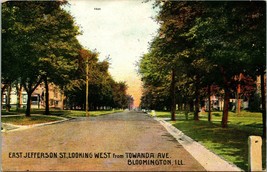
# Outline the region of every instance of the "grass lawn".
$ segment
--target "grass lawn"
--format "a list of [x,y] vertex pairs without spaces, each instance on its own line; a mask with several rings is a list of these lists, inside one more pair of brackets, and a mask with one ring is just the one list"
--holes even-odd
[[[86,115],[85,111],[71,110],[50,110],[50,115],[54,115],[53,116],[49,116],[45,115],[41,116],[40,115],[44,114],[44,109],[33,109],[32,111],[31,109],[31,114],[39,114],[39,116],[34,116],[32,115],[31,117],[19,116],[1,117],[1,121],[5,123],[9,123],[17,125],[27,125],[36,124],[54,121],[61,120],[63,119],[55,117],[56,116],[64,117],[66,118],[85,117]],[[110,114],[113,113],[120,112],[123,110],[112,110],[108,111],[89,111],[89,115],[90,117],[94,117],[102,115]],[[7,112],[3,111],[1,113],[2,116],[9,115],[13,115],[24,114],[25,112],[26,111],[22,109],[18,111],[11,109],[11,112]]]
[[[65,117],[84,117],[86,116],[86,112],[85,111],[71,110],[67,110],[66,112],[65,110],[62,116]],[[102,115],[112,114],[113,113],[121,112],[124,110],[102,110],[100,111],[89,111],[89,117],[94,117]]]
[[44,123],[49,122],[61,120],[63,119],[55,117],[49,116],[33,116],[29,117],[21,116],[12,116],[10,117],[2,117],[1,120],[3,123],[10,123],[16,125],[28,125]]
[[[189,116],[188,120],[185,120],[185,116],[183,112],[177,112],[176,117],[177,121],[171,123],[177,128],[193,139],[199,142],[212,151],[221,156],[228,161],[233,163],[239,167],[244,170],[248,170],[248,137],[252,135],[261,135],[262,131],[262,122],[261,113],[255,113],[242,111],[239,116],[232,112],[229,113],[229,128],[221,128],[220,124],[222,116],[222,112],[212,112],[212,123],[208,122],[208,117],[207,113],[200,113],[200,121],[194,121],[192,112]],[[262,147],[263,149],[263,168],[266,169],[266,143],[264,138]],[[155,112],[158,117],[170,117],[170,112]]]

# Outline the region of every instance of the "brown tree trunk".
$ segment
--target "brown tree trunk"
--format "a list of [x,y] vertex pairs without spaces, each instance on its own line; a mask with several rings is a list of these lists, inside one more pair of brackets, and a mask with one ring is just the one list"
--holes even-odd
[[1,88],[1,109],[3,106],[2,107],[3,104],[3,94],[8,85],[6,84],[2,84],[3,86]]
[[208,89],[208,120],[210,123],[212,119],[211,112],[211,87],[209,84]]
[[222,128],[227,128],[228,124],[228,116],[229,108],[230,94],[229,85],[228,81],[229,82],[226,75],[225,71],[223,67],[221,67],[221,72],[223,77],[224,83],[224,93],[225,91],[224,100],[223,114],[221,124],[222,124]]
[[49,109],[49,87],[48,83],[47,78],[48,77],[44,76],[45,91],[45,115],[49,115],[50,114]]
[[198,122],[199,118],[199,78],[197,75],[196,81],[196,85],[195,89],[196,87],[195,94],[195,107],[194,120],[197,120]]
[[27,93],[28,99],[27,97],[27,101],[26,112],[25,113],[26,117],[30,117],[31,103],[31,96],[34,91],[38,86],[41,82],[43,78],[41,76],[36,83],[34,87],[32,87],[33,85],[33,83],[31,82],[27,84],[25,83],[23,83],[23,86],[25,90]]
[[62,104],[61,109],[64,110],[64,93],[62,91],[61,96]]
[[18,111],[19,110],[21,106],[20,102],[21,98],[21,92],[22,88],[21,84],[17,84],[16,88],[17,90],[17,103],[16,110]]
[[237,86],[237,91],[236,100],[237,98],[236,111],[237,115],[240,115],[241,104],[240,95],[241,90],[240,86],[241,88],[240,84],[240,82]]
[[188,101],[185,101],[185,117],[187,121],[188,119],[188,114],[190,110],[190,104],[186,102]]
[[188,115],[187,102],[187,98],[185,98],[183,106],[183,110],[185,115],[185,119],[188,120]]
[[221,121],[222,125],[222,128],[227,128],[228,124],[228,118],[229,104],[230,96],[230,92],[229,88],[226,87],[224,90],[225,91],[224,100],[223,114],[222,119],[222,123]]
[[10,99],[11,93],[11,84],[12,83],[8,84],[7,89],[6,102],[6,112],[10,112],[11,107],[10,102],[11,97]]
[[262,115],[263,131],[263,137],[266,138],[266,101],[265,86],[264,71],[263,71],[260,76],[261,82],[261,93],[262,109]]
[[171,120],[174,121],[176,120],[175,117],[176,104],[175,97],[175,72],[173,68],[172,70],[171,85],[170,91],[171,97]]
[[240,82],[242,78],[242,74],[241,72],[238,78],[237,92],[236,95],[237,93],[236,98],[236,102],[237,100],[236,105],[236,111],[237,115],[240,115],[241,103],[240,96],[241,90],[241,86]]
[[27,100],[26,113],[25,112],[26,117],[30,117],[31,115],[30,116],[31,104],[31,99],[32,91],[28,91],[27,94]]
[[190,100],[189,107],[190,105],[189,110],[191,112],[195,111],[194,110],[194,101],[192,100]]
[[182,111],[183,109],[183,104],[180,102],[178,102],[178,111]]

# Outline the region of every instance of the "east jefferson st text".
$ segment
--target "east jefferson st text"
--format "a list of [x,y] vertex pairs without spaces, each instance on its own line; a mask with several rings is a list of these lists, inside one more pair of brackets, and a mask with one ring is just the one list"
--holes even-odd
[[9,152],[9,158],[111,158],[111,152],[100,152],[96,153],[88,152],[89,153],[81,152]]

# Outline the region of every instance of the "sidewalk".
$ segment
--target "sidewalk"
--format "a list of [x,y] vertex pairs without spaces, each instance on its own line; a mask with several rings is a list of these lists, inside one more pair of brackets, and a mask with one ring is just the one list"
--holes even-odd
[[174,138],[192,155],[207,171],[244,171],[235,165],[228,162],[221,157],[212,152],[204,147],[204,146],[187,136],[181,131],[176,128],[169,123],[164,120],[168,120],[163,118],[152,117],[157,121],[159,121]]

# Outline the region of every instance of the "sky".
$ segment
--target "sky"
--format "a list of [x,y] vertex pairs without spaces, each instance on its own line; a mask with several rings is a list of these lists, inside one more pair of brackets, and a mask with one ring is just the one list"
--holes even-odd
[[152,8],[152,2],[146,3],[142,3],[143,0],[69,0],[70,5],[64,8],[74,17],[76,23],[80,28],[83,34],[78,36],[78,39],[84,47],[91,50],[95,50],[100,53],[99,58],[100,62],[109,56],[111,65],[109,71],[115,81],[125,81],[128,86],[127,94],[134,96],[134,103],[135,107],[139,106],[141,95],[141,88],[142,86],[140,77],[137,73],[137,63],[143,55],[148,51],[149,43],[157,33],[158,25],[153,19],[156,14],[156,10]]

